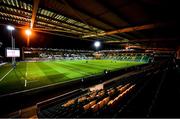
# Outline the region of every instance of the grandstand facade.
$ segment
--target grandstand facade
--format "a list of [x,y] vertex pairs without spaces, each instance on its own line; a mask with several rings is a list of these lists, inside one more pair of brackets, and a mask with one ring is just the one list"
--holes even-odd
[[152,59],[152,53],[143,53],[129,52],[129,50],[102,50],[98,51],[82,50],[73,50],[61,49],[57,49],[47,48],[49,49],[43,48],[24,48],[22,54],[24,59],[22,60],[34,60],[38,61],[43,60],[80,60],[97,59],[106,59],[113,60],[130,61],[148,62]]

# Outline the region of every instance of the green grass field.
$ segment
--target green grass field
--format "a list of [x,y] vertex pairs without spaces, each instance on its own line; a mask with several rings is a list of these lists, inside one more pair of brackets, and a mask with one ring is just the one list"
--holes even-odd
[[[123,61],[103,60],[88,60],[88,63],[86,63],[86,60],[65,60],[61,61],[54,61],[34,62],[18,62],[17,65],[16,69],[12,70],[5,78],[1,78],[5,76],[12,68],[10,64],[7,64],[0,67],[0,95],[3,94],[18,91],[34,88],[55,83],[61,83],[67,81],[76,80],[82,77],[86,77],[92,75],[103,73],[104,69],[112,70],[122,69],[120,68],[125,68],[137,65],[144,64],[143,62],[137,62]],[[27,80],[26,86],[25,88],[25,80]]]

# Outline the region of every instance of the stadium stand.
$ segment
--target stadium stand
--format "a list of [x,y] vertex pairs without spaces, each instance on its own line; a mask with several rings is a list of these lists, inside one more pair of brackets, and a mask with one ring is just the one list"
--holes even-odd
[[112,108],[115,108],[117,105],[126,94],[132,90],[135,85],[136,84],[131,84],[129,83],[122,86],[123,85],[120,85],[114,88],[104,89],[92,91],[89,91],[85,94],[79,96],[75,98],[69,100],[62,103],[56,104],[55,106],[49,107],[45,109],[40,110],[39,113],[38,112],[40,118],[49,117],[47,118],[66,117],[93,117],[100,116],[100,113],[107,111]]
[[129,53],[129,50],[126,51],[122,50],[104,50],[96,52],[95,51],[85,50],[70,50],[64,49],[40,48],[26,48],[23,50],[24,52],[25,61],[26,60],[40,61],[45,60],[79,60],[96,59],[106,59],[113,60],[130,61],[145,62],[149,62],[150,56],[151,58],[150,54],[138,53]]
[[93,57],[93,51],[83,50],[76,50],[60,49],[44,48],[24,48],[23,51],[24,51],[23,53],[25,60],[33,60],[37,61],[48,60],[74,60],[72,59],[77,60],[81,60],[92,59]]

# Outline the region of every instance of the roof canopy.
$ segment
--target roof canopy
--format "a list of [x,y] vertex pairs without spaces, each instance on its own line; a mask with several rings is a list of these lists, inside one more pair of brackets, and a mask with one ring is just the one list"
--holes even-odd
[[167,2],[163,0],[0,0],[0,21],[1,25],[8,24],[12,24],[19,28],[31,27],[34,31],[66,36],[67,37],[77,38],[81,38],[87,40],[94,40],[98,38],[102,40],[106,43],[117,44],[117,45],[128,44],[144,46],[149,47],[169,47],[173,48],[179,45],[178,24],[178,14],[179,8],[175,2]]

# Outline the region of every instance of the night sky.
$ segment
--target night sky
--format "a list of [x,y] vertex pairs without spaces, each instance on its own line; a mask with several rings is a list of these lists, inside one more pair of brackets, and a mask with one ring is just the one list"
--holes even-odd
[[[33,32],[33,33],[30,39],[30,47],[41,48],[50,48],[67,49],[78,49],[91,50],[95,50],[95,48],[93,46],[94,41],[88,41],[77,39],[73,39],[68,37],[64,37],[55,35],[47,34],[48,33]],[[6,28],[6,26],[0,26],[0,42],[4,43],[0,49],[0,55],[4,56],[5,52],[4,49],[7,47],[11,47],[11,43],[10,34]],[[26,46],[27,35],[26,37],[25,32],[25,31],[21,29],[15,29],[17,30],[13,31],[13,36],[15,39],[16,44],[16,48],[21,48],[25,46]],[[101,49],[105,49],[120,48],[115,46],[102,44],[102,45]],[[100,41],[102,40],[98,39],[96,39]]]

